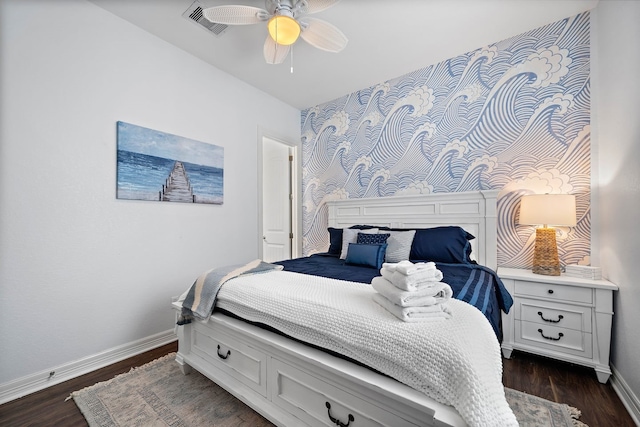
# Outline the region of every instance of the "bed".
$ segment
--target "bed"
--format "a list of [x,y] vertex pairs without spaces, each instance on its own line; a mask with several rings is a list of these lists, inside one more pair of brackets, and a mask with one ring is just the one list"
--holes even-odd
[[[436,266],[443,274],[443,280],[453,288],[453,297],[471,304],[480,310],[489,321],[499,341],[502,342],[501,313],[508,313],[513,302],[511,296],[494,270],[482,265],[475,263],[462,264],[437,262]],[[380,270],[366,266],[348,264],[336,254],[326,253],[318,253],[307,257],[275,262],[286,270],[312,275],[356,282],[370,284],[373,278],[380,275]]]
[[[376,304],[371,304],[367,270],[359,269],[360,280],[344,281],[340,272],[337,278],[316,277],[329,275],[327,265],[343,266],[346,261],[334,256],[316,254],[301,265],[293,261],[280,262],[286,270],[245,276],[228,281],[221,289],[217,307],[206,321],[195,321],[176,328],[180,346],[176,359],[186,375],[194,367],[277,425],[400,426],[454,426],[479,425],[516,424],[513,415],[503,413],[505,401],[501,381],[499,337],[499,309],[508,309],[508,293],[493,292],[481,305],[491,309],[479,310],[460,300],[451,301],[456,326],[455,334],[444,327],[420,326],[424,331],[392,321],[389,316],[377,323],[384,310]],[[464,268],[488,273],[496,267],[496,191],[475,192],[334,201],[328,203],[328,227],[344,230],[359,224],[399,230],[411,230],[450,226],[461,227],[476,238],[469,240],[471,261]],[[410,334],[393,342],[403,349],[398,356],[374,351],[352,349],[350,343],[359,348],[359,336],[349,334],[357,328],[367,329],[373,342],[383,342],[389,336]],[[306,302],[306,293],[321,294],[332,287],[349,296],[338,302],[331,293],[321,316],[309,319],[302,309]],[[331,340],[308,333],[321,323],[329,330]],[[269,300],[281,312],[289,313],[277,318],[261,306]],[[442,362],[461,352],[466,354],[463,366]],[[408,362],[404,365],[404,352],[415,354],[420,363]],[[440,343],[430,350],[421,340],[425,337]],[[348,311],[343,320],[327,322],[323,317],[334,319]],[[175,301],[174,308],[180,312],[181,304]],[[437,266],[447,271],[446,262]],[[283,302],[291,297],[295,303]]]

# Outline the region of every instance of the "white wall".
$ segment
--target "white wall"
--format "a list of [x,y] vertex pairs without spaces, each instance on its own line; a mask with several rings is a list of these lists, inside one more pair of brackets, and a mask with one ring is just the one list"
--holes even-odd
[[[1,81],[0,134],[0,384],[59,366],[171,329],[174,321],[169,299],[185,290],[201,272],[213,266],[246,261],[257,257],[257,159],[258,129],[271,130],[295,142],[300,138],[300,112],[170,45],[85,0],[46,1],[30,0],[0,0],[0,77]],[[224,205],[206,205],[116,200],[116,121],[120,120],[224,147]]]
[[592,211],[598,212],[594,217],[594,251],[598,253],[604,276],[619,286],[614,303],[614,318],[611,363],[620,381],[615,386],[628,394],[637,407],[640,394],[640,337],[638,330],[640,323],[640,263],[640,233],[637,228],[640,209],[640,85],[637,80],[640,67],[640,2],[607,0],[600,1],[592,16],[594,45],[593,50],[593,121],[596,126],[594,152],[597,160],[594,164],[594,175],[598,174],[593,193],[599,194]]

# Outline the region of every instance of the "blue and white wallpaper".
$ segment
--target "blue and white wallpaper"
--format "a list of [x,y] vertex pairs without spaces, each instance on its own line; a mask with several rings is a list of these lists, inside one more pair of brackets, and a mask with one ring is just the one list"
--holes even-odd
[[457,192],[485,189],[501,189],[498,201],[498,265],[530,268],[533,259],[534,227],[517,225],[520,196],[531,193],[568,193],[577,195],[577,227],[557,229],[561,264],[589,264],[590,248],[590,59],[589,11],[376,85],[302,112],[303,182],[303,246],[305,255],[328,250],[326,201],[334,199],[395,196],[403,194]]

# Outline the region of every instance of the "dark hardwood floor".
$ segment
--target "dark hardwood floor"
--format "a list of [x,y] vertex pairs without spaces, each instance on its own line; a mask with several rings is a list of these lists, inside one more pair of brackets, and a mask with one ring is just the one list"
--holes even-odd
[[[504,359],[504,373],[503,377],[505,386],[576,407],[582,411],[581,421],[592,427],[634,427],[635,425],[610,384],[603,385],[599,383],[593,370],[586,368],[514,351],[511,359]],[[119,374],[129,371],[132,367],[139,366],[171,352],[177,351],[177,343],[172,343],[82,376],[51,387],[0,406],[0,426],[6,427],[21,426],[88,426],[73,400],[64,401],[73,392],[98,382],[108,380]]]
[[521,352],[514,351],[510,359],[503,359],[503,382],[506,387],[522,391],[556,402],[568,404],[581,410],[582,414],[579,420],[591,427],[635,427],[635,423],[620,400],[610,383],[600,384],[593,369]]
[[81,376],[7,403],[0,405],[0,427],[22,427],[33,426],[44,427],[89,426],[72,399],[65,401],[71,393],[99,382],[108,380],[117,375],[127,372],[134,367],[139,366],[163,356],[171,352],[177,351],[177,341]]

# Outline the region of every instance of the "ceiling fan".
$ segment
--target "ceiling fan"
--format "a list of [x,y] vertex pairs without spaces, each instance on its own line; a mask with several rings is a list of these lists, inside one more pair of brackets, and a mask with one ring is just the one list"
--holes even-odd
[[283,62],[290,50],[290,46],[300,37],[314,47],[331,52],[339,52],[346,46],[348,39],[337,27],[323,20],[306,16],[324,10],[336,4],[340,0],[265,0],[265,9],[251,6],[239,5],[227,5],[211,7],[203,10],[204,17],[210,21],[228,25],[246,25],[262,23],[266,21],[269,34],[266,39],[263,50],[266,62],[270,64],[278,64]]

